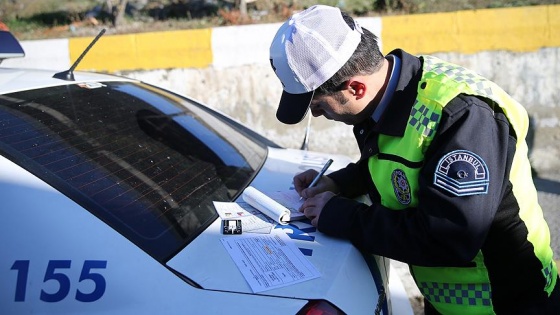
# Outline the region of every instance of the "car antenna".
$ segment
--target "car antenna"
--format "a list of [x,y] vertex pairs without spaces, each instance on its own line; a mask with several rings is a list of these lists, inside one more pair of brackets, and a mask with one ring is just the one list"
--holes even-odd
[[70,69],[62,72],[57,73],[52,77],[55,78],[70,81],[75,81],[74,75],[73,72],[77,66],[81,61],[85,55],[105,32],[107,30],[103,29],[99,32],[99,33],[77,59],[71,67]]
[[304,150],[307,151],[308,149],[309,136],[310,132],[311,118],[312,115],[309,114],[306,130],[305,128],[305,134],[303,142],[300,148],[300,150]]

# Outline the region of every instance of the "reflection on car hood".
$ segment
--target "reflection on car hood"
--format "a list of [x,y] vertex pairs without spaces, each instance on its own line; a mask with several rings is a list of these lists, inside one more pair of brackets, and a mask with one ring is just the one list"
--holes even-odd
[[[287,225],[277,225],[274,231],[283,230],[306,255],[309,260],[321,273],[321,277],[301,283],[262,292],[262,294],[284,297],[307,299],[325,299],[338,306],[346,312],[351,314],[353,301],[371,301],[371,310],[375,309],[378,294],[372,276],[363,257],[357,249],[346,241],[329,237],[319,232],[307,221],[297,221]],[[220,220],[218,219],[203,233],[185,249],[168,262],[168,266],[197,283],[205,289],[246,293],[252,292],[248,284],[220,241],[221,237],[234,237],[220,234]],[[330,157],[334,160],[329,172],[345,166],[350,162],[349,157],[328,155],[314,152],[285,149],[269,149],[269,155],[265,164],[251,185],[263,190],[285,190],[293,186],[292,181],[294,175],[307,169],[312,168],[319,170]]]

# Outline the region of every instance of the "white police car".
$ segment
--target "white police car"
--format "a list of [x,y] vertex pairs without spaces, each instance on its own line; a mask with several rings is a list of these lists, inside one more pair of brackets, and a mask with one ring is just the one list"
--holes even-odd
[[[0,314],[44,313],[197,314],[412,314],[399,277],[390,271],[389,261],[379,257],[363,255],[348,242],[322,235],[305,220],[276,226],[271,234],[285,233],[319,272],[321,277],[255,294],[221,241],[225,236],[220,231],[220,221],[212,201],[235,201],[248,184],[263,189],[289,189],[294,174],[308,168],[320,168],[330,156],[306,151],[283,149],[237,122],[190,99],[139,81],[96,73],[42,71],[0,67],[0,280]],[[0,31],[0,58],[24,56],[21,47],[9,32]],[[347,157],[337,156],[331,170],[342,167],[350,161]]]

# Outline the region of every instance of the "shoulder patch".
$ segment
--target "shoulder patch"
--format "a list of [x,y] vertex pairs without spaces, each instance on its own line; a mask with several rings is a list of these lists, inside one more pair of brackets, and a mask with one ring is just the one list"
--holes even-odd
[[465,150],[455,150],[447,154],[440,159],[437,165],[434,176],[434,185],[457,196],[464,196],[482,194],[487,194],[489,183],[489,173],[487,165],[479,156],[472,152]]

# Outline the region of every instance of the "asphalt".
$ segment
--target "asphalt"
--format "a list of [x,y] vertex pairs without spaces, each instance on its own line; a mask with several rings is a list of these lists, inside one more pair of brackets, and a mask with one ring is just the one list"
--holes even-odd
[[[552,173],[548,172],[545,174],[539,174],[533,179],[538,192],[539,202],[543,210],[543,213],[549,227],[551,236],[551,245],[554,252],[554,257],[560,267],[560,173]],[[408,271],[408,267],[404,264],[394,261],[392,264],[400,275],[410,300],[415,315],[424,315],[423,308],[422,298]]]

